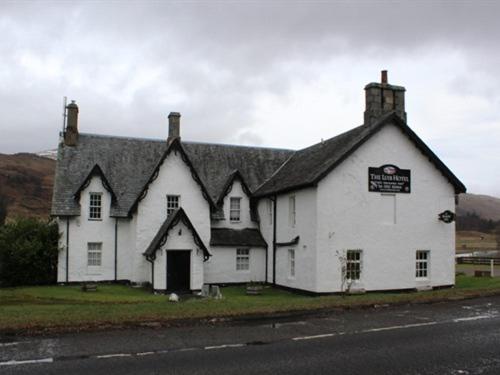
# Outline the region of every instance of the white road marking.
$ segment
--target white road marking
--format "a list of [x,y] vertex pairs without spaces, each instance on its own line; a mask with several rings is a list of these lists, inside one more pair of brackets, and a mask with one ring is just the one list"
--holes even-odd
[[20,342],[9,342],[7,343],[0,343],[0,347],[5,347],[12,346],[20,344]]
[[213,346],[209,346],[203,348],[206,350],[220,349],[229,348],[242,347],[246,345],[244,344],[223,344],[225,345]]
[[484,319],[491,318],[493,317],[490,315],[480,315],[478,316],[469,317],[453,319],[453,322],[458,323],[458,322],[469,321]]
[[418,327],[424,326],[428,326],[438,324],[438,322],[431,322],[419,323],[411,324],[385,327],[369,329],[363,330],[359,332],[363,333],[366,333],[384,331],[402,329]]
[[0,362],[0,366],[4,366],[21,365],[27,364],[46,363],[51,363],[54,361],[53,358],[42,358],[44,359],[24,360],[19,361],[13,360],[5,362]]
[[141,352],[134,354],[137,356],[144,356],[151,355],[155,354],[155,352],[151,352],[153,351],[149,352]]
[[131,354],[119,353],[118,354],[100,355],[95,357],[95,358],[102,359],[112,358],[119,357],[129,357],[133,356]]
[[309,340],[330,337],[337,335],[339,335],[335,333],[330,333],[326,334],[322,334],[310,336],[305,336],[292,338],[293,341]]

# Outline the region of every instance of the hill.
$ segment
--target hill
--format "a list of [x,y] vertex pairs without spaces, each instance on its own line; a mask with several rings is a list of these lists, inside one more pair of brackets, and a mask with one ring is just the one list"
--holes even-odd
[[17,216],[30,217],[48,218],[50,213],[52,190],[56,161],[48,158],[26,153],[21,153],[12,155],[0,154],[0,193],[6,197],[8,202],[7,207],[7,217],[12,218]]
[[500,221],[500,198],[485,195],[467,194],[461,194],[459,198],[459,204],[457,208],[457,216],[464,216],[468,213],[475,213],[482,218],[487,220]]

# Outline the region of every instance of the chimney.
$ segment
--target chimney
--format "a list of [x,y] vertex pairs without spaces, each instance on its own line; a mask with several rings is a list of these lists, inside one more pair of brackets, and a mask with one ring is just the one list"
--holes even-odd
[[79,110],[77,105],[73,99],[70,104],[66,106],[67,114],[67,121],[66,128],[64,134],[64,144],[68,146],[76,146],[78,139],[78,116]]
[[173,140],[179,138],[180,140],[180,120],[181,114],[177,112],[170,112],[169,117],[168,115],[169,123],[169,130],[167,142],[170,144]]
[[373,125],[381,116],[394,111],[405,123],[407,118],[405,110],[405,100],[404,96],[406,91],[404,87],[392,85],[388,83],[388,75],[387,70],[381,70],[381,83],[370,83],[365,86],[366,104],[366,108],[364,114],[364,125]]

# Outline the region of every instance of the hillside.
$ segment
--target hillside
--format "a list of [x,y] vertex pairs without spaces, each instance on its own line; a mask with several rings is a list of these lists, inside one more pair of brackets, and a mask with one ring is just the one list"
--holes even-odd
[[38,156],[34,154],[21,153],[12,155],[0,154],[0,193],[7,197],[8,203],[7,210],[9,218],[18,216],[48,218],[50,211],[51,200],[56,160]]
[[458,216],[463,216],[467,213],[471,213],[475,212],[479,216],[484,219],[496,221],[500,221],[500,198],[485,195],[467,194],[460,194],[459,204],[457,208],[457,212]]

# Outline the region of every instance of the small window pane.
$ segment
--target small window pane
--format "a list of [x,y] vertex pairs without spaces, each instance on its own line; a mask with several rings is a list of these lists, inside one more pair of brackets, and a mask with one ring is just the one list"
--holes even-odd
[[349,280],[359,280],[361,271],[361,250],[348,250],[346,254],[346,278]]
[[101,210],[102,206],[102,193],[90,193],[89,215],[89,219],[91,219],[98,220],[102,218],[102,214]]
[[88,266],[101,266],[102,262],[102,243],[88,243]]
[[237,249],[236,262],[236,270],[238,271],[249,270],[250,256],[250,250],[248,249]]
[[178,195],[167,195],[167,217],[173,212],[180,207],[180,196]]
[[241,214],[241,198],[235,197],[231,197],[230,200],[230,221],[236,222],[240,221],[241,217],[240,212]]

